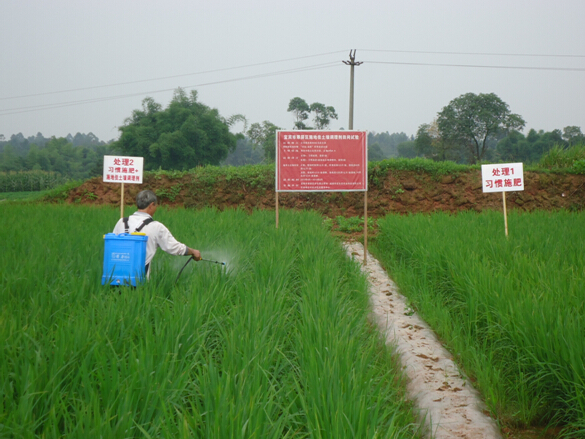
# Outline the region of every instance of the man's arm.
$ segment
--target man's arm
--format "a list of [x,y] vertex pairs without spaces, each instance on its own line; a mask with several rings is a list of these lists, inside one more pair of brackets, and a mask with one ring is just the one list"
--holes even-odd
[[158,228],[157,235],[157,242],[161,249],[170,254],[177,255],[190,255],[197,261],[201,259],[200,250],[192,249],[176,240],[168,229],[161,222],[156,222],[151,225],[157,224]]
[[118,234],[122,233],[126,230],[125,229],[122,218],[120,218],[116,224],[113,230],[113,233]]

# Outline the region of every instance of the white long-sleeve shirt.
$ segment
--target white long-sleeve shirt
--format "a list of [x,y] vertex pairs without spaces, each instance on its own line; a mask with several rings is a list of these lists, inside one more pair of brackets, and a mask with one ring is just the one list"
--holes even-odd
[[[186,245],[176,240],[167,228],[161,222],[154,221],[142,228],[141,233],[145,233],[148,237],[146,249],[146,265],[150,264],[155,254],[158,247],[170,254],[175,255],[184,255],[188,254]],[[129,229],[129,233],[134,232],[137,228],[141,226],[144,220],[152,217],[144,212],[137,211],[129,217],[128,221]],[[125,227],[122,217],[117,223],[112,233],[119,234],[125,232]]]

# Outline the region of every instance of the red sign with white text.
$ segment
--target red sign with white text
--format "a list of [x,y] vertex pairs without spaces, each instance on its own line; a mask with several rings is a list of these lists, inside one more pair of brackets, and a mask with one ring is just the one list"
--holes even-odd
[[276,192],[367,191],[367,133],[362,131],[332,131],[300,130],[298,131],[277,131],[276,160]]

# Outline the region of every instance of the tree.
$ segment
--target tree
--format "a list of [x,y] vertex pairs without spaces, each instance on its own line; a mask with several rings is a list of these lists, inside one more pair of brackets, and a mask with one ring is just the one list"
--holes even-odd
[[433,147],[435,140],[431,133],[431,124],[421,124],[418,129],[415,140],[415,149],[417,156],[429,158],[432,158],[434,154],[434,147]]
[[490,140],[497,141],[499,136],[504,137],[511,129],[520,130],[525,126],[525,122],[519,115],[511,113],[508,105],[493,93],[487,94],[481,94],[467,93],[451,101],[438,115],[437,123],[441,137],[444,141],[464,147],[468,150],[470,163],[477,163],[484,158]]
[[28,170],[33,170],[40,169],[39,158],[39,149],[37,145],[36,144],[32,144],[26,156],[25,161],[25,165]]
[[143,99],[141,110],[134,110],[123,126],[119,128],[121,135],[118,141],[112,143],[112,148],[119,150],[128,155],[145,157],[145,171],[159,168],[184,170],[203,165],[219,165],[236,146],[236,136],[229,131],[228,123],[221,117],[216,109],[211,109],[197,100],[197,92],[193,90],[189,96],[183,89],[178,88],[166,109],[149,97]]
[[563,129],[562,137],[568,142],[570,146],[574,145],[578,143],[585,143],[585,135],[581,132],[581,128],[577,126],[568,126]]
[[383,153],[378,143],[374,143],[370,145],[368,145],[368,161],[380,161],[384,159],[385,158]]
[[0,171],[20,171],[24,166],[24,160],[15,153],[14,148],[11,144],[5,144],[2,152],[0,155]]
[[270,162],[274,162],[276,149],[276,130],[282,129],[268,121],[264,121],[262,124],[258,123],[253,123],[247,133],[248,137],[254,145],[263,149],[265,159]]
[[249,138],[245,137],[238,138],[235,150],[228,155],[226,159],[222,162],[221,166],[240,166],[257,164],[262,163],[264,156],[264,152],[261,145],[257,147],[253,144]]
[[316,114],[314,116],[315,129],[320,130],[327,129],[332,119],[338,119],[338,116],[333,106],[326,106],[323,104],[317,102],[310,105],[310,111]]
[[458,162],[464,161],[462,155],[461,147],[442,138],[437,123],[436,119],[429,124],[423,124],[419,126],[415,140],[415,144],[414,148],[418,157],[423,157],[438,161],[444,161],[448,160]]
[[531,129],[526,137],[517,131],[512,130],[507,136],[498,142],[497,147],[497,153],[500,161],[513,162],[536,163],[553,148],[557,146],[563,148],[568,147],[568,142],[564,140],[560,130],[557,129],[550,132],[538,131]]
[[314,128],[306,125],[305,122],[309,117],[309,113],[314,113],[313,121],[315,125],[315,129],[322,130],[328,128],[329,125],[332,119],[338,119],[338,116],[333,106],[325,106],[324,104],[316,102],[310,105],[303,99],[299,97],[296,97],[290,100],[287,111],[292,112],[295,118],[294,127],[299,130],[309,130]]
[[394,157],[398,156],[397,145],[410,139],[404,132],[389,134],[388,132],[378,133],[372,132],[368,132],[368,144],[378,143],[383,154],[384,154],[384,158],[390,157]]
[[287,111],[292,112],[295,118],[295,122],[294,123],[295,129],[302,130],[311,129],[305,125],[305,121],[309,118],[310,107],[305,100],[299,97],[294,97],[296,98],[291,99]]
[[417,156],[417,154],[415,148],[415,141],[408,140],[397,145],[398,155],[400,157],[409,158],[413,158]]

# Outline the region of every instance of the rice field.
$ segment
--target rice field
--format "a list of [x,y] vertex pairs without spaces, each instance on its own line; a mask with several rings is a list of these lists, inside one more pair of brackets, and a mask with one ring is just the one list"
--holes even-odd
[[103,234],[111,231],[119,215],[119,209],[56,205],[7,204],[2,206],[4,227],[0,229],[0,343],[0,437],[17,438],[97,437],[120,438],[419,438],[411,406],[404,394],[404,383],[389,349],[383,344],[368,318],[367,283],[356,264],[348,260],[339,243],[330,237],[318,214],[282,212],[278,231],[274,226],[274,212],[200,211],[159,209],[156,218],[166,224],[178,240],[201,250],[203,257],[227,262],[226,267],[202,262],[189,264],[177,280],[177,275],[187,259],[156,253],[150,282],[136,289],[102,287]]
[[453,354],[460,365],[483,395],[490,410],[504,424],[516,427],[558,425],[566,427],[564,433],[569,437],[585,437],[585,213],[561,211],[525,213],[512,212],[509,216],[510,235],[506,240],[502,213],[496,212],[399,216],[391,215],[379,221],[379,233],[372,250],[413,306],[435,330]]

